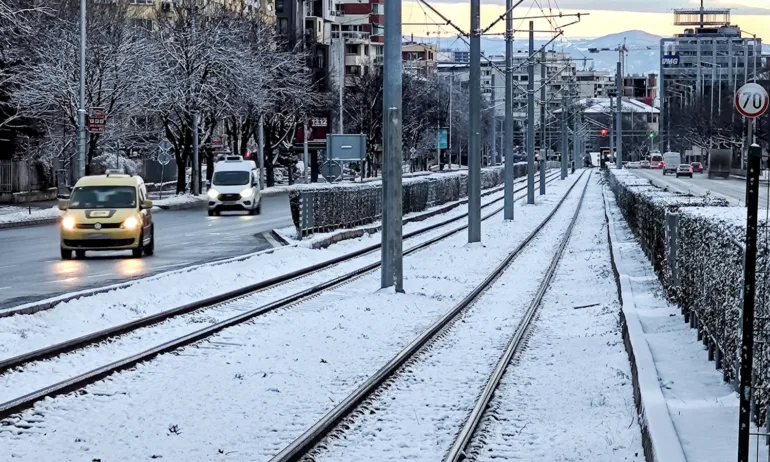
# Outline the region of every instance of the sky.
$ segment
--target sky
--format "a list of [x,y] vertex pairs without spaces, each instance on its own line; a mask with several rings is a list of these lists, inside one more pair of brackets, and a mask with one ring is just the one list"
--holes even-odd
[[[683,27],[673,25],[673,8],[699,8],[700,3],[692,0],[677,2],[658,0],[525,0],[514,11],[514,18],[538,15],[563,13],[567,14],[588,13],[588,16],[582,16],[580,22],[565,28],[565,37],[579,38],[594,37],[630,30],[641,30],[657,35],[668,36],[681,31]],[[770,3],[766,0],[707,0],[704,8],[732,8],[731,22],[746,32],[770,40]],[[453,28],[422,4],[415,1],[404,1],[402,15],[404,25],[402,31],[404,35],[427,36],[452,36],[456,34]],[[425,0],[464,31],[470,27],[469,1],[444,1]],[[505,12],[505,0],[482,0],[481,13],[482,28],[487,26]],[[535,30],[544,30],[537,36],[545,36],[551,27],[547,19],[537,19],[535,23]],[[527,37],[524,29],[528,27],[528,20],[514,20],[514,30],[523,29],[516,37]],[[576,16],[551,19],[557,25],[563,25],[576,20]],[[489,32],[502,33],[505,29],[504,20]],[[420,25],[405,25],[409,23],[420,23]],[[430,27],[421,24],[429,23]]]

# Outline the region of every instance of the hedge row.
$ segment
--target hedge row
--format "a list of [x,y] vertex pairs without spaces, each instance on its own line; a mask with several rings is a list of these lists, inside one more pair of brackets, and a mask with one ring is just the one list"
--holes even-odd
[[[321,184],[300,185],[289,191],[289,196],[292,219],[300,237],[309,235],[315,232],[325,232],[364,225],[380,220],[382,212],[382,181],[376,181],[367,183]],[[423,211],[431,207],[467,197],[467,171],[456,171],[403,179],[402,209],[404,214]],[[504,174],[504,167],[482,168],[481,175],[482,190],[503,184]],[[518,178],[526,174],[526,163],[517,163],[514,167],[514,176]],[[313,216],[308,224],[301,219],[304,212]]]
[[[668,192],[657,188],[627,172],[612,170],[607,178],[621,211],[649,257],[669,301],[680,306],[687,320],[693,315],[712,355],[721,355],[722,369],[726,381],[735,381],[738,363],[739,333],[739,321],[743,286],[743,242],[745,238],[746,209],[742,207],[729,207],[726,200],[707,197],[696,197]],[[769,261],[770,233],[767,221],[760,219],[756,286],[755,339],[761,343],[755,344],[754,367],[756,386],[760,390],[755,396],[758,411],[757,420],[763,423],[770,397],[763,391],[770,382],[770,344],[761,342],[770,340],[770,274],[766,273]],[[668,262],[665,216],[667,212],[678,214],[678,252],[675,262],[680,279],[677,285]]]

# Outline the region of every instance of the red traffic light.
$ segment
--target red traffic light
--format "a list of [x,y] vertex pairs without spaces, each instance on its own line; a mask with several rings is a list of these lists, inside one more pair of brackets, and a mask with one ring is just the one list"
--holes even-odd
[[609,131],[605,128],[602,128],[601,131],[601,135],[602,137],[606,137],[608,132]]

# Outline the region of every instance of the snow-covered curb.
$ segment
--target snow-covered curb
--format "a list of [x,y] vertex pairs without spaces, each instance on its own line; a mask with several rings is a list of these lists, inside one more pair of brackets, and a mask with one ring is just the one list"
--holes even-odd
[[610,242],[612,267],[617,281],[621,302],[621,321],[624,341],[631,364],[635,399],[642,428],[643,442],[646,457],[649,462],[686,462],[684,452],[667,407],[659,382],[651,351],[645,339],[641,323],[638,315],[630,280],[620,256],[619,239],[612,215],[607,212],[610,206],[607,194],[613,194],[605,187],[604,202],[605,214],[608,225],[608,233]]
[[55,223],[63,213],[55,206],[50,208],[33,210],[30,214],[28,208],[21,206],[13,206],[19,210],[10,213],[0,214],[0,229],[31,226],[46,224]]

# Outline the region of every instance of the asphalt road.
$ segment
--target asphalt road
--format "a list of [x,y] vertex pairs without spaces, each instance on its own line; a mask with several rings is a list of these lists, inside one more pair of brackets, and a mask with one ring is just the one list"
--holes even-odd
[[[731,177],[727,179],[708,179],[706,172],[702,174],[694,173],[693,178],[683,177],[678,178],[674,175],[663,175],[661,170],[637,169],[628,169],[641,177],[652,180],[654,184],[663,187],[668,187],[670,190],[702,196],[710,192],[713,196],[727,199],[732,204],[745,206],[745,180]],[[768,193],[767,180],[760,180],[759,208],[770,208],[770,197]]]
[[291,226],[288,196],[283,196],[263,197],[262,214],[257,216],[229,213],[216,217],[208,217],[205,209],[162,211],[154,214],[157,241],[154,257],[131,258],[130,252],[89,252],[85,260],[61,260],[59,254],[59,233],[57,225],[0,230],[0,308],[15,306],[68,292],[120,282],[194,264],[213,261],[269,248],[275,245],[274,241],[265,236],[271,229]]

